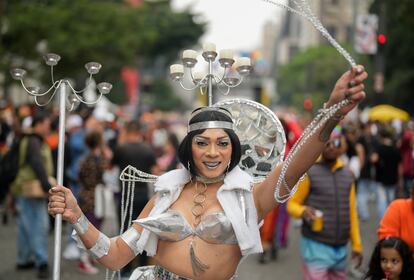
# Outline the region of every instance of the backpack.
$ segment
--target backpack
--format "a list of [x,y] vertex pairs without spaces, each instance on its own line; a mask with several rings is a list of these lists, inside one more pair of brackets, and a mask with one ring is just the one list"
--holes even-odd
[[4,199],[9,191],[11,185],[16,178],[19,168],[19,151],[21,139],[19,138],[14,140],[10,148],[3,156],[0,161],[0,202]]

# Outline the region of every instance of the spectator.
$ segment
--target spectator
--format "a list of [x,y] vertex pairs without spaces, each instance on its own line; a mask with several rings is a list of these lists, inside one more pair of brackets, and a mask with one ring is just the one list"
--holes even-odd
[[164,173],[171,170],[178,168],[179,162],[177,153],[178,149],[179,143],[178,139],[176,135],[170,132],[169,132],[167,136],[167,140],[163,146],[163,152],[162,156],[157,159],[157,169],[158,167],[157,173]]
[[[276,259],[280,248],[286,248],[288,240],[289,216],[286,209],[286,202],[276,207],[266,215],[263,225],[260,229],[260,233],[262,242],[263,250],[259,257],[259,262],[264,263],[266,262],[269,251],[271,259]],[[278,116],[283,127],[287,141],[286,145],[285,156],[287,155],[292,147],[299,138],[302,132],[302,130],[296,120],[288,116]]]
[[[342,135],[334,131],[322,154],[321,160],[310,167],[303,181],[301,181],[297,193],[288,201],[287,210],[294,218],[303,218],[302,231],[302,237],[300,243],[301,254],[304,262],[304,279],[308,280],[331,279],[346,279],[347,242],[351,239],[352,247],[352,257],[358,267],[362,261],[362,248],[359,230],[354,180],[354,176],[350,169],[345,166],[339,158],[342,152],[342,146],[345,140]],[[315,222],[317,209],[323,212],[323,228],[315,229],[311,224]]]
[[376,168],[376,181],[378,182],[377,189],[377,200],[378,214],[380,219],[382,218],[387,207],[395,198],[395,195],[397,188],[402,189],[403,180],[402,175],[402,169],[400,152],[394,143],[392,131],[388,128],[382,128],[379,132],[379,143],[376,152],[372,154],[371,159],[375,164]]
[[377,143],[371,133],[370,124],[361,124],[361,135],[358,141],[362,146],[365,152],[365,155],[361,170],[360,175],[357,182],[357,203],[359,216],[361,221],[367,221],[369,218],[368,200],[377,192],[375,177],[376,179],[375,169],[375,165],[371,160],[371,156],[375,151]]
[[414,124],[411,120],[407,125],[403,132],[401,140],[400,151],[402,164],[404,184],[404,196],[407,197],[409,196],[409,191],[414,174],[414,166],[413,151],[414,137],[413,130]]
[[[150,146],[143,142],[143,138],[140,125],[137,121],[131,121],[125,125],[124,138],[125,142],[117,147],[115,149],[111,165],[118,166],[121,172],[129,165],[130,165],[146,173],[153,173],[152,169],[156,164],[155,156],[150,147]],[[149,200],[149,195],[147,183],[140,182],[135,185],[134,202],[132,212],[132,217],[137,217],[141,212]],[[121,272],[121,276],[126,277],[132,272],[133,268],[131,264],[128,264]],[[147,259],[146,254],[139,255],[139,265],[143,266],[147,265]],[[127,220],[123,226],[120,220],[121,229],[124,230],[131,226],[127,224]],[[122,203],[119,203],[118,209],[119,214],[118,217],[120,217]]]
[[[103,153],[104,145],[103,135],[101,131],[91,131],[86,134],[85,139],[86,146],[88,147],[89,151],[85,158],[81,161],[79,171],[79,180],[81,188],[80,193],[80,206],[85,215],[95,227],[100,228],[102,223],[102,219],[95,216],[94,210],[95,206],[95,189],[98,184],[103,184],[103,174],[105,166],[108,162],[104,152]],[[93,262],[87,252],[83,251],[80,256],[79,269],[88,274],[94,274],[98,273],[98,269],[94,266]]]
[[346,149],[345,153],[342,159],[346,162],[344,162],[350,169],[353,173],[356,179],[358,179],[360,175],[361,169],[365,160],[365,155],[366,153],[362,144],[358,142],[359,134],[359,130],[355,124],[349,123],[344,129],[344,133],[346,141]]
[[407,244],[399,238],[395,237],[388,237],[378,241],[371,258],[369,266],[369,270],[366,275],[365,279],[374,280],[381,280],[385,279],[390,280],[410,280],[414,279],[414,260],[411,252]]
[[[46,194],[51,187],[47,176],[52,176],[53,172],[53,163],[51,151],[45,140],[50,131],[50,120],[48,116],[45,112],[38,112],[32,117],[31,133],[24,135],[20,143],[19,160],[21,164],[15,180],[12,184],[11,189],[12,194],[15,196],[17,209],[17,224],[18,228],[17,245],[18,253],[17,270],[27,269],[35,267],[38,269],[38,278],[48,278],[49,273],[48,266],[48,242],[49,220],[47,209],[47,205]],[[33,182],[40,182],[41,187],[45,193],[43,197],[26,196],[22,188]]]
[[412,183],[411,188],[411,197],[407,199],[398,199],[392,202],[389,206],[385,213],[383,218],[380,223],[380,226],[378,232],[378,238],[382,239],[389,236],[393,236],[398,237],[405,241],[409,246],[412,252],[414,252],[414,183]]

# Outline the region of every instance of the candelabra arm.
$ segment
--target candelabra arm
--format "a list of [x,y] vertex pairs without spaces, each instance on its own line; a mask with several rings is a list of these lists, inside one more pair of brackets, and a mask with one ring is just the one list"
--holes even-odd
[[191,91],[201,86],[202,85],[202,81],[205,79],[202,80],[195,85],[194,87],[188,88],[184,85],[182,81],[179,82],[181,86],[184,90]]
[[70,112],[72,112],[74,110],[75,106],[74,102],[73,104],[72,102],[70,105],[71,107],[67,110]]
[[35,104],[41,107],[48,105],[54,97],[56,93],[57,90],[57,88],[45,103],[38,103],[40,102],[36,99],[40,96],[35,96],[34,98]]
[[189,68],[190,76],[191,80],[196,84],[197,84],[195,81],[193,73],[193,68]]
[[87,89],[90,84],[92,80],[92,74],[90,74],[90,75],[87,82],[86,83],[85,87],[81,90],[75,90],[72,85],[68,82],[68,85],[71,89],[73,93],[77,94],[82,93]]
[[230,91],[230,87],[228,86],[227,85],[225,91],[223,91],[218,85],[217,87],[220,93],[226,96],[228,95]]
[[55,86],[54,76],[53,65],[51,65],[51,76],[52,86],[56,88],[56,90],[59,86],[60,85]]
[[206,93],[204,90],[203,92],[203,88],[207,88],[205,87],[200,87],[200,91],[202,95],[205,95]]
[[24,83],[22,79],[21,82],[20,80],[21,84],[24,90],[31,95],[36,97],[40,97],[45,95],[49,93],[52,89],[54,89],[56,90],[59,86],[61,82],[62,81],[57,81],[46,91],[42,93],[35,93],[27,88]]
[[[93,105],[97,103],[98,103],[102,96],[102,93],[100,93],[99,97],[94,101],[89,102],[85,100],[79,95],[78,94],[77,92],[73,91],[74,94],[79,101],[87,105]],[[73,89],[71,86],[70,88],[73,90]]]
[[215,75],[214,74],[214,79],[216,84],[219,84],[223,82],[224,78],[226,78],[229,71],[229,67],[224,67],[224,69],[223,73],[221,77],[219,77]]

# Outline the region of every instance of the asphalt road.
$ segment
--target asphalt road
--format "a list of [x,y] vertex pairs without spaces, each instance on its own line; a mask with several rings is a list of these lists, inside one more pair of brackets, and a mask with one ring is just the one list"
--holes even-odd
[[[265,264],[259,264],[257,255],[251,256],[242,262],[240,269],[240,280],[248,280],[252,279],[271,280],[277,279],[292,280],[301,280],[301,266],[298,245],[298,241],[300,237],[300,229],[291,222],[289,230],[289,241],[288,248],[280,250],[277,260],[270,260]],[[36,270],[27,271],[23,272],[15,270],[16,256],[16,222],[11,216],[7,225],[0,224],[0,280],[29,280],[36,279]],[[62,258],[61,265],[61,280],[71,280],[75,279],[84,280],[105,280],[105,271],[104,267],[100,267],[100,273],[96,275],[85,275],[77,270],[77,261],[69,261]],[[378,222],[375,216],[373,219],[360,225],[364,249],[364,262],[363,267],[365,269],[376,240],[375,232]],[[52,269],[53,249],[53,234],[51,234],[49,239],[50,261],[50,266]],[[361,279],[350,276],[350,279]],[[373,210],[372,202],[369,207]]]

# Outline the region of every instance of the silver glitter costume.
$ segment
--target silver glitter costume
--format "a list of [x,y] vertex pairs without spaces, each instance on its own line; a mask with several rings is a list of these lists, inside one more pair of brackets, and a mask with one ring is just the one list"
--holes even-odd
[[157,216],[136,220],[134,222],[154,233],[162,240],[171,241],[180,241],[192,235],[194,235],[209,243],[218,244],[237,244],[237,240],[231,224],[229,220],[223,212],[213,213],[209,214],[202,218],[200,224],[193,230],[192,228],[185,218],[178,211],[172,210],[168,210],[168,211]]

